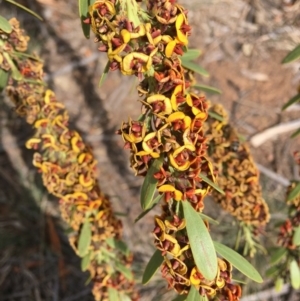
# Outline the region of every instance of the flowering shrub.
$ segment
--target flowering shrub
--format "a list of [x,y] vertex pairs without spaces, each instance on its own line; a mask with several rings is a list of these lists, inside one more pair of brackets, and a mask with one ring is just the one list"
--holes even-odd
[[[101,191],[96,178],[96,161],[89,147],[85,145],[78,133],[70,129],[68,124],[69,120],[68,114],[63,104],[57,100],[54,92],[46,88],[43,79],[43,65],[40,59],[34,56],[28,57],[24,52],[27,48],[27,42],[29,38],[19,26],[19,22],[15,19],[11,19],[8,24],[12,27],[10,32],[0,31],[2,47],[0,52],[1,62],[0,69],[8,74],[7,93],[15,106],[17,114],[24,117],[35,129],[34,137],[26,141],[26,147],[35,150],[33,158],[33,164],[42,175],[44,185],[49,192],[60,199],[59,203],[62,217],[69,226],[72,233],[69,238],[72,247],[78,256],[82,258],[82,271],[88,270],[93,284],[93,293],[96,300],[109,300],[115,291],[128,295],[133,300],[138,300],[138,295],[133,289],[133,276],[130,270],[132,256],[121,238],[122,232],[122,223],[114,216],[109,199]],[[16,51],[20,51],[17,55]]]

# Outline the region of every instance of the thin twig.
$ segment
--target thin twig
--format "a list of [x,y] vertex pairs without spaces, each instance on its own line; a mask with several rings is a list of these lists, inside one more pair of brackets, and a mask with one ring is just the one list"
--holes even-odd
[[268,177],[286,187],[288,187],[290,185],[290,181],[284,177],[263,166],[259,164],[256,163],[257,167],[258,167],[259,171]]
[[250,140],[251,145],[255,147],[259,146],[268,140],[273,138],[277,135],[292,131],[298,129],[300,126],[300,120],[297,120],[286,123],[280,124],[276,126],[267,129],[253,136]]

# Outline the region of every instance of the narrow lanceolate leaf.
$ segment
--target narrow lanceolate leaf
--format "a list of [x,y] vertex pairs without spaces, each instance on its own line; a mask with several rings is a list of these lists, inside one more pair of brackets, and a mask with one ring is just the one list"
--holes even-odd
[[300,134],[300,129],[297,130],[289,137],[294,138]]
[[119,263],[116,263],[115,267],[116,269],[117,270],[122,273],[125,277],[126,278],[130,281],[134,280],[133,279],[133,275],[130,269]]
[[188,69],[203,76],[208,77],[209,75],[209,73],[203,68],[196,63],[195,63],[191,61],[182,59],[182,66],[186,69]]
[[141,193],[140,200],[142,209],[145,210],[149,209],[153,203],[153,199],[156,188],[156,185],[158,181],[154,178],[154,174],[158,172],[160,169],[163,163],[163,157],[154,160],[151,166],[148,170],[147,174],[145,178],[141,189]]
[[152,210],[157,204],[162,197],[163,196],[159,195],[155,198],[154,198],[152,202],[149,206],[151,206],[150,208],[144,211],[135,219],[134,223],[136,223],[140,220]]
[[186,298],[186,301],[200,301],[200,295],[198,291],[195,287],[196,286],[191,285],[191,287],[189,293]]
[[141,23],[138,16],[138,12],[139,8],[136,1],[134,0],[126,0],[127,15],[129,20],[133,23],[135,27],[139,26]]
[[7,61],[11,68],[12,75],[13,79],[17,80],[21,80],[22,79],[22,75],[21,74],[15,65],[9,54],[7,52],[3,52],[3,55],[4,57]]
[[288,63],[289,63],[296,60],[300,58],[300,45],[299,45],[291,51],[283,60],[282,62],[283,64]]
[[108,288],[108,293],[109,301],[120,301],[120,299],[119,292],[115,289],[111,287]]
[[287,197],[287,201],[290,201],[294,199],[300,195],[300,181],[290,192]]
[[80,17],[82,30],[84,35],[87,39],[90,38],[90,24],[87,24],[83,22],[83,21],[87,19],[88,17],[89,0],[78,0],[79,14]]
[[201,173],[199,173],[199,175],[203,181],[207,183],[220,193],[224,195],[225,193],[219,186],[211,181],[208,177]]
[[283,257],[287,254],[287,250],[284,248],[279,248],[272,254],[271,259],[271,264],[274,265],[280,262]]
[[272,266],[266,270],[266,274],[265,272],[266,277],[270,277],[276,274],[278,274],[278,270],[279,271],[277,266],[275,265],[273,266]]
[[293,260],[290,264],[290,272],[291,284],[294,289],[299,289],[300,287],[300,269],[296,260]]
[[217,262],[217,258],[215,248],[209,233],[203,221],[199,215],[191,205],[188,201],[182,201],[183,207],[184,217],[186,221],[186,227],[188,236],[190,243],[192,253],[197,267],[202,275],[208,280],[212,280],[216,277],[218,265]]
[[147,284],[151,279],[163,262],[164,261],[164,257],[162,256],[161,251],[157,250],[156,250],[150,259],[146,267],[143,275],[142,282],[143,284]]
[[202,213],[198,213],[202,219],[207,221],[212,224],[218,225],[219,223],[219,222],[206,215]]
[[98,85],[100,87],[102,86],[106,79],[109,71],[110,65],[110,61],[108,61],[100,78]]
[[214,112],[210,111],[208,111],[208,115],[213,118],[219,121],[223,122],[224,120],[224,118],[220,115]]
[[284,110],[291,106],[292,105],[300,101],[300,93],[298,94],[293,97],[286,103],[282,106],[282,110]]
[[114,238],[110,237],[111,238],[106,239],[107,244],[112,248],[118,249],[120,251],[125,255],[128,256],[129,254],[129,249],[125,243],[124,241],[118,240]]
[[300,246],[300,226],[298,226],[295,230],[293,237],[293,244],[296,246]]
[[22,9],[28,13],[34,16],[40,20],[43,21],[43,18],[35,12],[31,10],[19,3],[13,0],[5,0],[8,2]]
[[0,14],[0,29],[6,33],[8,33],[8,34],[12,32],[12,27],[8,21],[8,20],[3,17]]
[[88,220],[88,218],[86,218],[81,230],[78,243],[78,252],[80,257],[84,257],[88,252],[89,247],[91,242],[91,226]]
[[276,292],[280,292],[282,289],[284,282],[283,278],[277,278],[275,282],[275,290]]
[[81,269],[82,271],[86,271],[90,263],[90,253],[88,253],[82,258],[81,263]]
[[8,74],[9,76],[8,72],[7,72],[2,69],[0,69],[0,92],[6,87],[8,79]]
[[222,94],[222,91],[214,87],[212,87],[210,86],[197,84],[192,87],[200,90],[201,91],[202,91],[213,94]]
[[260,283],[264,282],[262,278],[255,268],[243,257],[240,254],[226,246],[220,243],[214,241],[214,245],[217,252],[220,255],[225,259],[229,261],[234,267],[249,278],[259,283]]
[[191,61],[196,59],[201,55],[201,51],[198,49],[188,49],[182,56],[181,58],[186,61]]
[[123,301],[132,301],[132,299],[127,295],[123,293],[119,293],[120,297],[120,300]]

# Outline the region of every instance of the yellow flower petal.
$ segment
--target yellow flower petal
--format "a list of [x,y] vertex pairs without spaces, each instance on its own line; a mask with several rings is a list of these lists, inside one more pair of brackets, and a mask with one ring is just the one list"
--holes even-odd
[[130,41],[131,37],[131,33],[127,30],[126,29],[122,29],[121,31],[121,35],[123,39],[124,43],[126,43],[126,44]]
[[161,192],[174,192],[176,190],[174,186],[169,184],[165,184],[167,185],[163,185],[158,188],[158,191]]
[[176,48],[177,40],[172,40],[174,41],[169,42],[165,48],[165,54],[167,58],[170,58],[174,52],[175,46]]
[[184,113],[182,112],[175,112],[170,115],[169,116],[166,121],[169,123],[170,123],[177,120],[181,120],[185,118],[186,117]]
[[27,149],[31,149],[35,147],[35,145],[39,144],[41,141],[41,139],[37,138],[32,138],[28,140],[27,141],[25,145]]

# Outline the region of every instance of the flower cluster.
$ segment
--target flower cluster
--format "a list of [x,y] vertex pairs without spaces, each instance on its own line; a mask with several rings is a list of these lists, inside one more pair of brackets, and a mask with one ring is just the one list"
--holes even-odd
[[[187,22],[186,15],[183,7],[173,1],[147,1],[147,8],[153,20],[141,23],[138,12],[129,19],[128,14],[125,10],[125,1],[107,0],[96,0],[89,10],[90,17],[85,20],[85,23],[90,24],[92,29],[96,36],[95,41],[100,43],[99,50],[107,53],[110,63],[110,69],[113,70],[119,69],[125,75],[137,75],[140,79],[145,72],[153,71],[153,64],[160,63],[163,57],[170,58],[173,53],[182,54],[183,48],[188,42],[187,37],[190,33],[190,27]],[[139,6],[139,12],[143,11]],[[132,8],[127,6],[128,11]],[[150,19],[144,16],[145,20]]]
[[46,89],[43,80],[43,65],[39,59],[31,58],[27,55],[14,56],[14,50],[25,51],[28,38],[20,29],[17,21],[14,19],[9,22],[14,27],[11,34],[0,33],[1,41],[5,42],[5,48],[0,49],[0,58],[4,50],[10,55],[16,67],[22,75],[22,79],[17,81],[10,78],[6,91],[15,105],[17,113],[26,118],[27,122],[35,128],[35,136],[26,142],[26,147],[35,150],[33,164],[42,175],[44,185],[50,193],[59,198],[60,208],[63,219],[67,222],[73,232],[70,238],[70,244],[79,256],[83,257],[82,268],[89,271],[94,285],[92,290],[96,300],[103,301],[109,301],[109,290],[114,290],[127,295],[134,301],[140,299],[133,288],[134,280],[129,268],[133,258],[126,249],[116,247],[124,244],[121,240],[122,228],[121,221],[114,216],[109,199],[101,191],[96,179],[96,161],[89,147],[85,145],[80,135],[68,127],[69,119],[65,106],[57,100],[53,91]]
[[[296,230],[300,225],[300,195],[299,195],[286,202],[288,203],[287,204],[289,209],[289,217],[280,227],[278,239],[278,245],[279,245],[290,250],[296,250],[297,246],[294,244],[293,239]],[[289,195],[291,191],[295,189],[295,188],[299,182],[294,182],[288,187],[287,192],[287,196]]]
[[[277,244],[280,248],[284,248],[286,250],[285,255],[277,264],[277,274],[276,276],[290,281],[295,289],[299,288],[298,280],[291,279],[292,277],[291,267],[290,265],[293,261],[297,267],[298,264],[298,270],[300,273],[300,259],[299,255],[300,251],[300,245],[299,238],[296,233],[300,228],[300,194],[293,194],[296,188],[300,186],[299,182],[293,181],[287,190],[286,202],[288,206],[288,219],[281,224],[279,228],[279,232],[277,240]],[[299,158],[299,154],[297,151],[295,154],[295,160],[299,166],[300,165]]]
[[186,231],[186,222],[184,218],[180,218],[178,214],[170,213],[176,211],[176,204],[165,204],[162,206],[163,214],[155,217],[155,227],[153,232],[157,249],[161,251],[164,257],[164,261],[161,267],[162,276],[168,281],[168,286],[173,288],[180,294],[187,294],[193,285],[198,290],[200,295],[205,296],[210,300],[220,300],[237,301],[241,295],[241,286],[232,283],[232,266],[228,261],[218,258],[217,276],[212,280],[205,279],[195,264],[191,250],[189,240]]
[[206,155],[207,151],[206,139],[203,130],[203,125],[207,117],[208,106],[205,97],[189,92],[190,83],[185,74],[179,56],[182,55],[187,44],[191,29],[187,19],[187,11],[173,0],[156,0],[146,1],[147,11],[149,18],[129,18],[121,4],[125,1],[103,0],[96,0],[89,10],[90,17],[85,22],[90,25],[96,36],[95,42],[100,42],[99,50],[107,53],[110,70],[119,69],[124,75],[136,75],[140,80],[138,90],[142,105],[142,114],[138,120],[125,121],[118,132],[125,142],[125,148],[130,150],[131,156],[130,161],[136,175],[146,176],[153,166],[159,166],[153,176],[157,183],[157,190],[164,198],[161,215],[155,218],[155,227],[153,232],[157,249],[161,251],[164,260],[161,268],[163,277],[167,279],[169,286],[174,288],[179,294],[187,294],[193,285],[201,294],[212,298],[217,295],[223,295],[225,300],[238,300],[241,294],[241,287],[231,284],[231,265],[223,260],[219,259],[218,272],[214,280],[210,281],[206,280],[197,268],[191,251],[184,218],[180,209],[181,202],[189,202],[197,212],[201,212],[204,207],[203,200],[212,187],[206,182],[216,182],[213,167]]
[[259,172],[250,153],[249,148],[246,143],[240,141],[239,137],[236,131],[228,122],[227,114],[220,104],[211,106],[210,111],[220,116],[221,121],[210,116],[207,123],[206,133],[209,140],[209,153],[210,157],[217,166],[219,171],[218,184],[225,193],[225,196],[214,190],[213,194],[214,199],[227,211],[241,221],[247,224],[252,225],[258,228],[263,227],[269,220],[269,210],[265,201],[262,197],[261,190],[259,183]]

